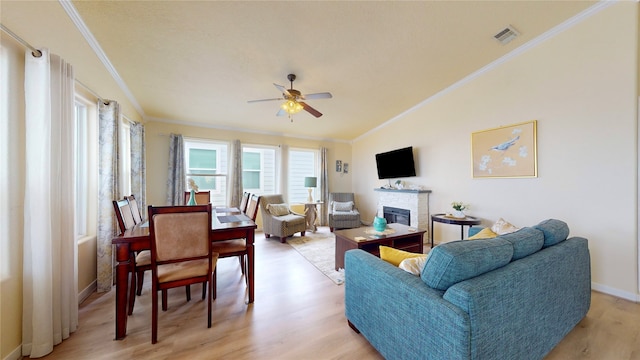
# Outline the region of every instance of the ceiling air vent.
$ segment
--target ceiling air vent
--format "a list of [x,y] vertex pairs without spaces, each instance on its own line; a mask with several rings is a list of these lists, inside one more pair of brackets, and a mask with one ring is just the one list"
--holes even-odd
[[497,41],[503,45],[505,45],[519,35],[519,32],[514,28],[510,25],[508,25],[508,26],[494,35],[494,37]]

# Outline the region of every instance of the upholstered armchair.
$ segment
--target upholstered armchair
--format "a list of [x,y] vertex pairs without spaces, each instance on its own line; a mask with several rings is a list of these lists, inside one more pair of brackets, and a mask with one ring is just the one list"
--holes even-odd
[[306,222],[305,217],[298,214],[292,213],[285,201],[280,193],[275,195],[266,195],[262,196],[259,204],[263,223],[263,229],[266,239],[273,235],[280,237],[281,242],[284,243],[287,237],[291,236],[297,232],[304,236],[306,228]]
[[328,217],[330,230],[332,233],[335,229],[354,228],[361,226],[360,214],[356,206],[355,207],[354,193],[329,193],[329,202]]

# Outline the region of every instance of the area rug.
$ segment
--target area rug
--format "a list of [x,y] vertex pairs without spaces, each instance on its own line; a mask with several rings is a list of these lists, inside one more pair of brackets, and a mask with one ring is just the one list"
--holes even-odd
[[288,238],[287,242],[306,259],[325,275],[331,279],[336,284],[341,286],[344,282],[344,270],[335,271],[335,238],[334,234],[330,232],[328,228],[318,228],[318,231],[314,233],[310,232],[306,232],[304,237],[296,237]]

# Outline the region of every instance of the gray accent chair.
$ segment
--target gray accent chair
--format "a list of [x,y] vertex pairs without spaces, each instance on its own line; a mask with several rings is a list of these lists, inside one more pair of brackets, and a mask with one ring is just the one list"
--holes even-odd
[[306,227],[306,221],[305,217],[294,213],[289,210],[284,214],[277,216],[272,214],[270,207],[271,204],[284,204],[285,202],[281,194],[277,194],[273,195],[264,195],[262,196],[259,204],[263,223],[263,229],[266,239],[273,235],[280,237],[281,243],[285,243],[287,237],[291,236],[297,232],[300,232],[301,237],[305,235]]
[[[358,228],[361,224],[360,214],[355,204],[354,193],[329,193],[329,200],[328,217],[330,230],[332,233],[335,229]],[[336,202],[343,204],[351,201],[353,205],[351,209],[343,208],[336,206]]]

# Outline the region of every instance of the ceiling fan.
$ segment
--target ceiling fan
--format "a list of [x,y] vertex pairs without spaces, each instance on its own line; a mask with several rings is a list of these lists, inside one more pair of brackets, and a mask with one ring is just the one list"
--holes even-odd
[[292,115],[303,110],[318,118],[322,116],[323,114],[303,101],[301,100],[318,99],[325,99],[332,98],[331,93],[327,92],[308,94],[302,94],[300,91],[293,88],[293,82],[296,78],[296,74],[288,74],[287,78],[290,82],[290,89],[287,89],[283,86],[274,83],[274,86],[282,93],[282,97],[276,98],[253,100],[249,100],[248,103],[271,101],[284,101],[281,106],[281,108],[276,115],[281,116],[288,114],[290,119],[292,120],[291,114]]

